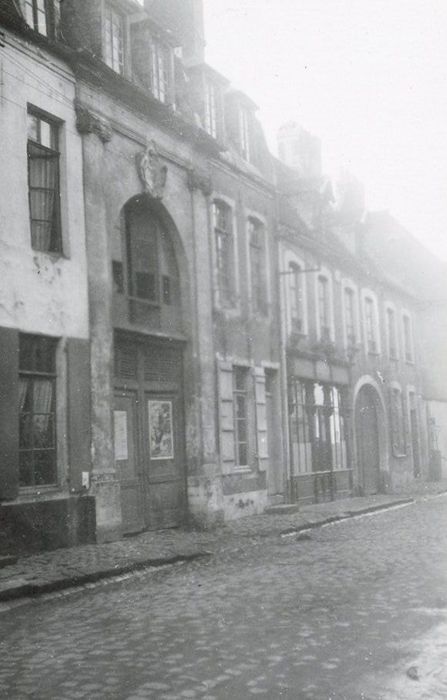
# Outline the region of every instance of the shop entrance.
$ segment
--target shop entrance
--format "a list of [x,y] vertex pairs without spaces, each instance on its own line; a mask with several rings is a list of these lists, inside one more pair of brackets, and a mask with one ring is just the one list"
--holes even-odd
[[162,341],[118,339],[115,348],[115,391],[114,424],[115,462],[121,485],[121,500],[123,527],[125,534],[148,529],[174,528],[182,523],[185,515],[185,450],[183,413],[182,346],[173,346],[172,341]]

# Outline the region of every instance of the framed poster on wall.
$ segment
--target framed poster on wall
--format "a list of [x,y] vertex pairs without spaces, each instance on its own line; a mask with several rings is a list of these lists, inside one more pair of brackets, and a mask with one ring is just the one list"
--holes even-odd
[[174,458],[174,448],[172,412],[172,401],[166,400],[148,400],[148,407],[149,434],[150,448],[150,458],[154,460],[170,460]]

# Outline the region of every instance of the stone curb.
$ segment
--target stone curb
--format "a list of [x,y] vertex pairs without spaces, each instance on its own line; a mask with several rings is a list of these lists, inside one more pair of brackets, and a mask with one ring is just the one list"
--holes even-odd
[[[55,580],[32,583],[29,582],[0,591],[0,602],[15,600],[24,597],[37,597],[44,594],[82,586],[89,583],[95,583],[101,580],[109,579],[130,573],[152,568],[170,565],[180,562],[187,562],[212,556],[212,552],[204,550],[188,554],[179,554],[131,562],[127,564],[105,569],[98,570],[87,574],[73,575]],[[231,536],[250,537],[287,536],[310,530],[319,528],[325,525],[342,521],[366,514],[393,508],[397,506],[415,503],[416,498],[401,498],[388,503],[369,506],[358,510],[346,511],[342,514],[324,517],[319,520],[306,522],[283,530],[273,528],[267,533],[260,532],[244,533],[227,533]]]
[[317,521],[309,521],[308,523],[294,527],[288,528],[279,532],[280,536],[291,535],[289,534],[297,533],[311,529],[315,529],[324,526],[324,525],[334,523],[354,518],[358,516],[385,510],[391,509],[397,506],[410,504],[416,502],[414,498],[404,498],[384,504],[373,505],[362,509],[351,511],[347,511],[344,514],[331,516]]
[[211,556],[211,553],[206,551],[200,551],[196,553],[184,555],[177,555],[129,563],[125,565],[84,574],[62,578],[52,581],[44,581],[41,583],[27,583],[6,589],[0,591],[0,602],[4,602],[13,600],[24,597],[35,597],[52,592],[60,591],[69,588],[82,586],[88,583],[95,583],[101,580],[120,576],[124,574],[137,572],[146,569],[170,565],[181,562],[187,562]]

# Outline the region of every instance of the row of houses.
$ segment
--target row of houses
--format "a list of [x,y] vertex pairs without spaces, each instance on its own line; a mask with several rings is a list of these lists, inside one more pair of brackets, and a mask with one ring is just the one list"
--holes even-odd
[[446,299],[443,267],[388,214],[365,212],[361,187],[351,177],[334,187],[322,176],[320,142],[294,124],[285,125],[279,135],[279,160],[268,151],[254,103],[205,62],[202,4],[199,0],[5,0],[0,8],[0,135],[3,160],[0,194],[0,551],[32,551],[90,541],[105,541],[149,528],[175,527],[188,522],[207,526],[287,502],[312,502],[405,488],[416,479],[438,478],[447,436]]

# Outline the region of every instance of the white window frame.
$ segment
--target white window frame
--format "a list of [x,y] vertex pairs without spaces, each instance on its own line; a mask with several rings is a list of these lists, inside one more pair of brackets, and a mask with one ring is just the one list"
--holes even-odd
[[215,82],[214,82],[207,77],[205,77],[204,82],[204,127],[206,132],[215,139],[217,139],[219,130],[219,91]]
[[[410,312],[406,309],[401,309],[401,332],[402,354],[402,359],[408,364],[414,364],[415,360],[414,340],[413,325],[412,316]],[[409,349],[407,346],[405,334],[405,319],[407,319],[409,323]]]
[[[119,75],[125,76],[127,71],[128,61],[127,52],[129,43],[127,17],[124,12],[119,9],[114,3],[109,0],[104,0],[103,5],[103,60],[109,68]],[[122,31],[122,65],[119,65],[118,68],[113,65],[113,47],[112,50],[112,62],[108,63],[107,48],[107,30],[106,26],[107,22],[107,16],[108,12],[113,13],[120,18]]]
[[[236,201],[218,192],[213,192],[210,198],[211,206],[210,216],[212,245],[211,247],[212,253],[213,275],[214,304],[215,308],[224,311],[228,316],[240,314],[240,287],[239,264],[239,236],[237,224],[236,205]],[[227,306],[222,303],[218,281],[216,240],[214,210],[214,203],[219,201],[228,206],[232,213],[233,256],[234,272],[233,278],[234,286],[233,292],[235,301],[233,306]]]
[[351,346],[348,341],[347,332],[347,323],[345,303],[345,294],[346,290],[350,290],[353,294],[355,319],[354,317],[354,325],[356,337],[355,347],[362,343],[360,318],[359,297],[358,287],[350,279],[344,278],[341,285],[341,299],[342,309],[343,331],[343,340],[345,349],[349,349]]
[[333,277],[331,271],[327,268],[323,267],[315,273],[314,282],[315,303],[316,319],[316,325],[317,337],[319,341],[325,340],[322,337],[322,333],[320,325],[319,302],[319,278],[326,278],[328,282],[329,324],[329,340],[335,343],[335,331],[334,310]]
[[[361,292],[361,296],[362,304],[361,303],[362,313],[363,337],[365,351],[366,355],[380,355],[382,351],[380,328],[379,307],[376,293],[365,287]],[[374,315],[374,330],[376,346],[376,351],[374,352],[370,351],[368,344],[367,321],[366,308],[366,299],[371,299],[373,303]]]
[[306,273],[304,273],[306,266],[304,259],[298,255],[293,251],[289,250],[284,253],[283,260],[283,265],[284,295],[283,293],[285,312],[285,324],[288,337],[293,331],[292,316],[291,309],[292,307],[290,295],[289,278],[289,271],[292,264],[297,265],[301,270],[302,283],[301,287],[302,291],[302,335],[308,336],[308,316],[307,293]]
[[[400,343],[398,321],[398,313],[395,304],[392,302],[388,301],[384,303],[385,319],[385,327],[386,347],[386,351],[388,359],[393,360],[399,360],[400,356]],[[388,311],[392,311],[394,315],[394,325],[395,343],[396,345],[395,350],[395,356],[392,356],[390,350],[389,324],[388,323]]]

